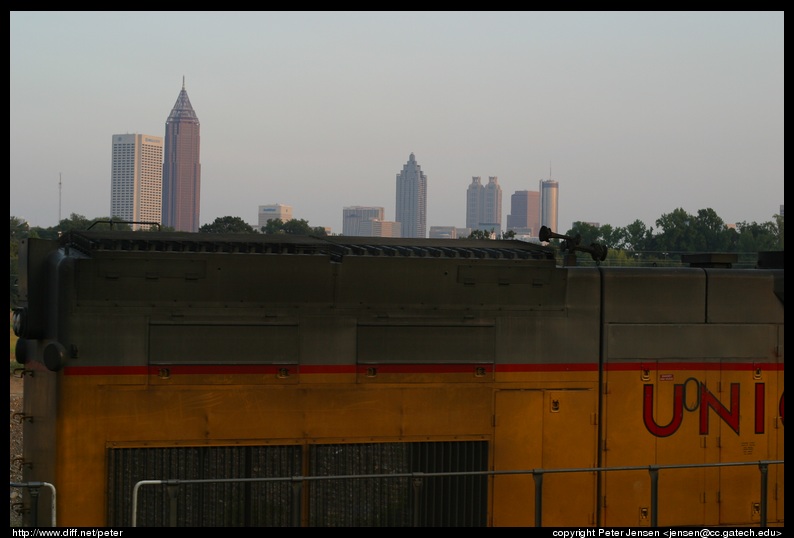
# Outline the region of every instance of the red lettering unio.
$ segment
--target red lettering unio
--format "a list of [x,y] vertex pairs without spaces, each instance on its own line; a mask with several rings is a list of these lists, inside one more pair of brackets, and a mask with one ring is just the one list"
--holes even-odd
[[643,411],[643,418],[645,426],[650,433],[658,437],[666,437],[671,435],[677,431],[681,424],[683,418],[684,404],[684,389],[682,384],[677,384],[674,386],[673,407],[673,416],[668,424],[660,426],[655,420],[653,416],[653,394],[654,388],[653,384],[646,384],[643,388],[644,392]]

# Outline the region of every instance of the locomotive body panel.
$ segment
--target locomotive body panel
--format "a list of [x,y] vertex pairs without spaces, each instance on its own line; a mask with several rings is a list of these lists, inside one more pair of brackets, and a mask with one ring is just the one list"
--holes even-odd
[[[180,524],[269,525],[391,524],[463,525],[532,526],[540,515],[547,526],[650,526],[651,465],[681,465],[660,471],[658,517],[662,525],[739,525],[756,523],[761,495],[757,466],[709,467],[702,465],[783,459],[783,270],[767,269],[557,267],[548,248],[514,241],[397,240],[352,238],[222,237],[182,234],[76,232],[59,243],[31,240],[24,252],[24,321],[17,352],[34,375],[25,377],[25,413],[35,418],[25,425],[25,478],[56,484],[60,526],[130,525],[131,489],[137,480],[252,478],[446,471],[464,472],[459,478],[425,479],[421,494],[400,480],[335,489],[335,481],[312,482],[303,494],[300,513],[294,513],[287,486],[215,485],[200,491],[186,486],[180,494]],[[783,465],[769,465],[769,523],[783,524]],[[163,491],[142,493],[141,516],[146,525],[167,524]],[[537,513],[534,471],[543,477],[542,511]],[[610,472],[591,469],[640,465],[644,469]],[[199,510],[195,498],[218,498]],[[410,500],[423,503],[418,513],[406,508]]]

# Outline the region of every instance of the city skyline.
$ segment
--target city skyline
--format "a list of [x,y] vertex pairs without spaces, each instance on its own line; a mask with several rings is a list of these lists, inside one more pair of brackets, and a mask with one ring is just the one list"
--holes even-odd
[[[161,133],[177,87],[185,79],[201,121],[201,226],[228,215],[256,223],[258,205],[280,203],[292,205],[295,217],[340,233],[344,206],[384,206],[387,220],[395,219],[394,174],[413,152],[427,177],[427,226],[465,226],[465,189],[472,176],[497,177],[505,194],[536,189],[540,179],[560,181],[559,231],[564,232],[576,221],[626,226],[637,219],[652,227],[660,216],[681,207],[690,214],[709,207],[728,223],[771,221],[783,201],[784,99],[783,12],[346,12],[241,13],[235,12],[10,12],[10,196],[13,215],[35,226],[50,227],[73,213],[92,218],[107,215],[111,182],[107,138],[115,133]],[[176,38],[172,28],[190,24],[195,39]],[[140,40],[139,31],[145,24],[148,38]],[[406,26],[412,29],[412,40],[403,37]]]

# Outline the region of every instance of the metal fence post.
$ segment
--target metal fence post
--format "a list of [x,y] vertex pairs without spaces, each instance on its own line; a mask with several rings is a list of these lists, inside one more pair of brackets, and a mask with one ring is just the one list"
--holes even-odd
[[651,484],[651,527],[657,527],[658,515],[658,486],[659,470],[657,466],[651,465],[649,469]]
[[302,486],[303,483],[301,477],[292,477],[292,507],[291,522],[293,527],[301,527],[301,508]]
[[167,484],[167,491],[169,499],[169,523],[171,527],[177,527],[177,496],[178,484]]
[[413,504],[413,527],[419,527],[420,519],[420,515],[419,502],[423,480],[421,477],[414,477],[413,480],[414,493]]
[[31,505],[30,512],[31,516],[31,520],[34,527],[38,527],[38,507],[39,487],[35,486],[30,487]]
[[760,518],[760,527],[767,527],[767,498],[768,494],[767,490],[768,486],[768,463],[763,462],[759,462],[759,465],[761,477],[761,495]]
[[535,469],[531,472],[535,483],[535,527],[542,527],[542,497],[543,475],[543,471]]

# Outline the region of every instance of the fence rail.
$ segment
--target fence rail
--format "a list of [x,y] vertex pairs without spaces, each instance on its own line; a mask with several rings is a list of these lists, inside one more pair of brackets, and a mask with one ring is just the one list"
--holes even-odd
[[[548,474],[591,472],[612,472],[648,470],[651,483],[650,504],[650,523],[652,527],[658,527],[658,484],[660,471],[668,469],[726,467],[757,465],[759,469],[761,494],[759,527],[767,526],[768,488],[768,465],[783,465],[785,460],[762,460],[750,462],[735,462],[634,466],[518,470],[450,472],[424,473],[420,472],[358,475],[309,476],[258,478],[171,480],[144,480],[136,483],[133,492],[132,517],[132,526],[135,527],[137,522],[137,503],[139,489],[144,486],[161,485],[168,487],[172,493],[178,486],[186,484],[243,482],[290,482],[292,486],[292,526],[300,527],[302,489],[304,484],[312,481],[405,478],[412,478],[414,489],[421,489],[424,478],[435,477],[470,476],[527,475],[532,475],[535,483],[535,526],[542,527],[543,477]],[[170,494],[169,512],[172,526],[175,526],[177,510],[176,495]],[[417,517],[418,507],[414,506],[414,526],[418,526]]]
[[[770,465],[783,465],[785,460],[758,460],[760,461],[637,466],[517,470],[491,471],[445,472],[425,473],[421,472],[356,475],[304,476],[257,478],[205,479],[182,480],[178,479],[154,480],[143,480],[136,483],[133,490],[131,521],[133,527],[137,526],[138,494],[143,486],[164,486],[168,489],[170,525],[175,527],[178,511],[176,489],[186,484],[221,483],[285,482],[292,484],[292,526],[299,527],[301,523],[301,502],[304,484],[315,481],[338,480],[384,479],[410,478],[417,493],[421,489],[425,478],[436,477],[521,475],[532,475],[535,486],[535,526],[542,527],[543,477],[549,474],[636,471],[647,470],[650,476],[651,489],[650,496],[650,526],[658,527],[658,487],[660,471],[671,469],[696,468],[731,467],[757,465],[759,469],[760,489],[760,527],[767,527],[768,487],[768,470]],[[26,482],[20,483],[10,482],[10,488],[30,488],[32,501],[31,514],[32,526],[38,526],[38,493],[41,486],[52,489],[51,516],[52,527],[56,526],[56,491],[52,484],[45,482]],[[418,507],[414,506],[414,526],[418,526]]]
[[10,482],[10,488],[25,488],[29,489],[31,497],[31,519],[33,523],[33,526],[38,526],[38,508],[39,492],[40,488],[45,487],[49,488],[52,492],[51,503],[51,521],[52,527],[56,527],[56,490],[53,484],[46,482],[24,482],[22,483]]

